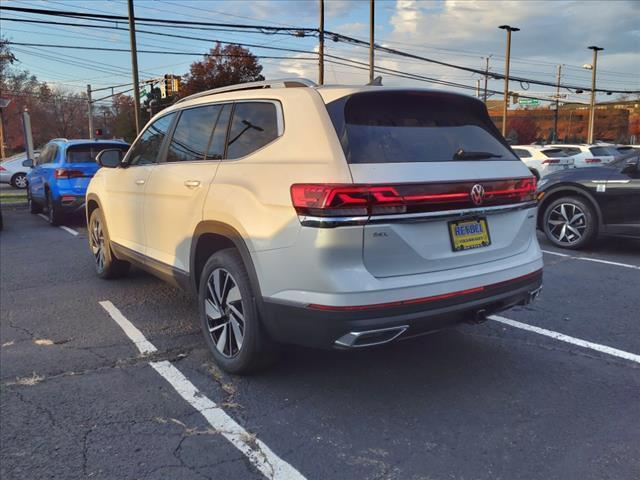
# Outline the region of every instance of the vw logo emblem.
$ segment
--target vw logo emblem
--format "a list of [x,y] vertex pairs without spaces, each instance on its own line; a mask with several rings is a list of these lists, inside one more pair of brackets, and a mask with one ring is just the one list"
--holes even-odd
[[471,189],[470,193],[470,197],[472,201],[475,205],[480,205],[483,203],[485,195],[485,191],[483,186],[479,184],[475,184]]

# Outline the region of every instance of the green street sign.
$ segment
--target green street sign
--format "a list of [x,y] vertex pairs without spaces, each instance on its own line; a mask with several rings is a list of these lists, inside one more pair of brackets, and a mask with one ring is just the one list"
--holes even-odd
[[527,98],[522,98],[522,97],[518,99],[518,104],[520,105],[531,106],[535,106],[539,105],[539,100],[535,99]]

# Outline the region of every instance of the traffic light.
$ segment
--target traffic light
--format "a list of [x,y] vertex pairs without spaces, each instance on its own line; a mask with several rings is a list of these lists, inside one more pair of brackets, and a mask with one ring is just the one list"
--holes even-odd
[[161,98],[171,98],[179,92],[180,86],[180,77],[173,75],[165,74],[163,79],[160,85],[161,94]]

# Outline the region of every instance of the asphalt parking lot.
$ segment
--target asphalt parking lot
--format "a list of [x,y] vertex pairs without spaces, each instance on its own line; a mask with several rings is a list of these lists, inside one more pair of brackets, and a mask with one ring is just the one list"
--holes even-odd
[[232,377],[216,370],[199,329],[194,300],[139,270],[120,281],[100,281],[94,275],[84,227],[79,220],[66,229],[55,228],[21,208],[3,208],[5,230],[0,235],[1,478],[198,479],[292,478],[332,479],[640,479],[640,324],[639,320],[640,242],[605,238],[585,252],[558,251],[540,237],[545,253],[544,292],[532,306],[515,308],[480,326],[467,326],[358,353],[287,348],[276,367],[252,377]]

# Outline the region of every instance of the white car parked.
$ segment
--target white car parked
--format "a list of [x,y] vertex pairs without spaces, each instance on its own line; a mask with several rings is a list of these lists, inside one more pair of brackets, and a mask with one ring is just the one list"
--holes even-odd
[[485,321],[486,315],[532,301],[541,288],[543,260],[536,236],[536,181],[492,123],[482,102],[471,97],[443,91],[363,86],[318,86],[309,80],[291,79],[226,87],[188,96],[154,116],[123,158],[121,150],[103,150],[96,158],[101,167],[89,183],[86,199],[89,239],[97,274],[104,279],[125,274],[130,264],[139,265],[167,281],[194,291],[198,299],[202,332],[217,363],[228,372],[243,373],[263,365],[278,343],[349,349],[376,345],[429,332],[457,323]]
[[[33,160],[27,159],[26,153],[19,153],[0,162],[0,183],[11,184],[14,188],[23,189],[27,188],[27,175],[31,170],[33,164]],[[38,157],[39,151],[33,153]]]
[[530,169],[539,179],[550,173],[574,167],[574,159],[570,157],[560,148],[544,147],[533,145],[515,145],[511,148],[518,156]]
[[549,147],[555,147],[563,149],[567,154],[574,159],[574,164],[576,168],[595,166],[600,166],[613,161],[615,157],[621,155],[615,147],[610,145],[568,144],[558,144],[556,145],[549,145]]

